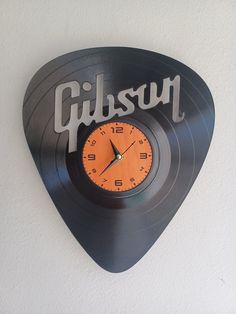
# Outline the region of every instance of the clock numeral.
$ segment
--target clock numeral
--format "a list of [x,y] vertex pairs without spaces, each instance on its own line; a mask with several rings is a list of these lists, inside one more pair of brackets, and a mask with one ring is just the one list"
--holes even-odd
[[130,177],[130,182],[132,182],[132,184],[135,180],[136,179],[132,177],[131,179]]
[[147,153],[140,153],[140,159],[147,159]]
[[105,135],[106,134],[105,131],[102,130],[100,133],[101,135]]
[[96,173],[97,172],[95,168],[94,167],[91,171],[94,173]]
[[142,165],[140,169],[139,170],[139,171],[143,171],[144,169],[144,167]]
[[112,133],[123,133],[123,127],[111,127],[112,131]]
[[144,143],[142,139],[140,141],[139,139],[139,144],[143,144]]
[[93,140],[90,145],[90,146],[94,146],[96,144],[96,140]]
[[103,178],[103,181],[101,182],[105,182],[104,183],[108,181],[107,179]]
[[94,154],[88,154],[88,156],[87,156],[89,161],[92,161],[96,159],[96,155]]
[[123,184],[122,180],[115,180],[114,184],[115,182],[115,186],[122,186]]

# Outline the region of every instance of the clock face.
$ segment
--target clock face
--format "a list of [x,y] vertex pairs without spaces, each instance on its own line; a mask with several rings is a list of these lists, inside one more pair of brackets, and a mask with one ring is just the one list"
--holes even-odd
[[87,138],[84,145],[82,155],[83,165],[86,173],[91,180],[98,186],[103,189],[115,192],[120,192],[130,190],[136,187],[145,180],[149,173],[152,165],[153,154],[151,145],[146,135],[138,128],[132,124],[125,122],[111,122],[102,125],[94,130]]

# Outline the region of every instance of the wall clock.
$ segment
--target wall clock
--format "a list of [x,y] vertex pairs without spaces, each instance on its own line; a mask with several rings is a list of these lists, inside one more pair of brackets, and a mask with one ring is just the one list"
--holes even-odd
[[153,152],[148,136],[135,125],[127,122],[115,121],[99,126],[90,134],[85,143],[82,154],[82,159],[85,172],[94,183],[101,188],[109,191],[118,192],[127,191],[133,189],[143,182],[148,175],[151,169]]
[[105,47],[77,51],[58,57],[42,67],[34,76],[27,89],[23,109],[23,121],[26,138],[35,163],[46,188],[61,216],[75,237],[97,264],[111,272],[119,272],[129,269],[146,253],[159,237],[174,216],[193,184],[205,159],[210,143],[214,126],[214,105],[209,89],[205,83],[195,72],[185,65],[169,57],[153,52],[140,49],[120,47]]

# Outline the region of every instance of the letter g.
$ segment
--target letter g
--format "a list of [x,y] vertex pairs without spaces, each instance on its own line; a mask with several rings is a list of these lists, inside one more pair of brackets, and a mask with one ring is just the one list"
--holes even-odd
[[77,135],[78,121],[77,117],[78,113],[78,103],[75,103],[71,105],[71,109],[69,122],[65,125],[63,125],[62,120],[62,110],[63,96],[63,92],[66,88],[70,88],[71,92],[71,98],[80,96],[80,84],[76,81],[70,81],[72,82],[63,83],[57,86],[55,90],[55,113],[54,128],[57,133],[61,133],[67,130],[69,131],[69,152],[75,151],[77,148]]

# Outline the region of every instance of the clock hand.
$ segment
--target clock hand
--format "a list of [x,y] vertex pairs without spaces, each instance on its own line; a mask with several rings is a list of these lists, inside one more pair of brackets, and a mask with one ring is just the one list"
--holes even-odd
[[134,145],[136,141],[135,141],[121,154],[123,157],[124,153],[125,153]]
[[129,149],[133,146],[136,141],[135,141],[129,145],[129,146],[121,155],[115,146],[112,142],[110,139],[110,141],[113,149],[114,155],[115,153],[115,158],[106,166],[100,174],[99,176],[100,176],[111,167],[116,163],[121,160],[123,159],[124,152],[125,154],[128,150]]
[[110,138],[110,142],[113,150],[114,156],[121,155],[119,151],[115,145],[111,140]]
[[113,165],[117,162],[121,160],[123,157],[120,153],[119,151],[113,142],[110,140],[111,145],[113,150],[114,155],[114,159],[110,162],[100,174],[99,176],[100,176],[106,171]]
[[100,174],[99,176],[100,176],[112,166],[120,160],[122,159],[122,157],[120,154],[116,156],[104,169]]

